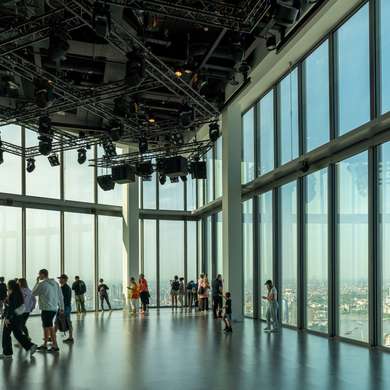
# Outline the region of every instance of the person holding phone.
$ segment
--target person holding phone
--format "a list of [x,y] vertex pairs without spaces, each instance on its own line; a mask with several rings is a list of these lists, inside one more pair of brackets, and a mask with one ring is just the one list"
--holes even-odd
[[[265,286],[267,287],[268,293],[267,295],[262,297],[263,299],[268,301],[268,305],[266,313],[266,319],[267,325],[264,331],[267,332],[278,332],[279,328],[279,312],[278,314],[279,308],[277,298],[277,290],[273,284],[272,280],[266,280]],[[271,327],[272,324],[272,329]]]

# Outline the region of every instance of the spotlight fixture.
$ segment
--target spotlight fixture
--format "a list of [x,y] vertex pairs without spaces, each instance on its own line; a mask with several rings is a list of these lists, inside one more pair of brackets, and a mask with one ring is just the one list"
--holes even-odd
[[178,183],[179,181],[179,177],[175,176],[171,177],[170,178],[170,182],[173,183]]
[[57,154],[55,153],[54,153],[49,156],[48,157],[49,162],[52,167],[59,166],[60,164],[60,162]]
[[110,9],[108,4],[103,4],[100,2],[96,1],[94,5],[93,12],[93,27],[97,36],[105,38],[110,34],[111,30],[111,16]]
[[187,180],[187,176],[180,176],[180,178],[182,182],[186,182]]
[[247,81],[249,70],[250,72],[250,67],[248,63],[246,61],[242,61],[239,67],[239,71],[243,76],[245,81],[246,79]]
[[156,122],[155,118],[151,117],[150,118],[149,116],[148,121],[150,124],[154,124]]
[[54,97],[53,94],[53,85],[50,81],[38,78],[34,80],[34,90],[35,104],[40,108],[47,108],[52,101]]
[[44,136],[40,136],[39,138],[38,136],[39,142],[39,151],[42,155],[47,156],[51,153],[52,149],[52,142],[51,138]]
[[52,150],[52,141],[51,134],[52,136],[51,122],[50,118],[48,116],[44,116],[39,118],[39,126],[38,130],[39,134],[38,138],[39,142],[39,151],[41,154],[46,156],[50,154]]
[[136,86],[144,79],[145,75],[145,60],[144,56],[141,51],[137,50],[127,54],[126,75],[125,79],[128,86],[132,87]]
[[219,132],[219,124],[216,122],[214,122],[209,125],[209,135],[210,141],[214,142],[212,143],[216,142],[219,137],[220,133]]
[[148,150],[148,143],[146,138],[140,138],[139,141],[139,152],[142,154],[146,153]]
[[77,150],[78,154],[78,158],[77,160],[79,164],[84,164],[87,158],[87,152],[85,148],[81,148]]
[[180,110],[179,113],[179,119],[180,123],[183,127],[187,127],[191,125],[194,120],[194,111],[192,107],[187,104],[184,104]]
[[183,76],[183,72],[182,70],[178,68],[179,69],[176,69],[174,73],[175,73],[175,76],[179,78]]
[[33,172],[35,168],[35,159],[33,158],[28,158],[27,161],[26,167],[26,171],[29,173]]
[[113,190],[115,186],[115,182],[113,180],[111,175],[100,175],[102,176],[97,176],[97,182],[100,188],[104,191],[106,191]]
[[102,143],[102,146],[104,150],[106,158],[107,157],[113,157],[117,155],[115,146],[114,145],[110,139],[106,138],[105,138]]
[[166,182],[167,178],[165,174],[160,174],[159,177],[159,181],[161,185],[164,185]]
[[271,35],[267,38],[266,43],[266,47],[268,51],[272,51],[276,49],[277,45],[276,39],[275,35]]

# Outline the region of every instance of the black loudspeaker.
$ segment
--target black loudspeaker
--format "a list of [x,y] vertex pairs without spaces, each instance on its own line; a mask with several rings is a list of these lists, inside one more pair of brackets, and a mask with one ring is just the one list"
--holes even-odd
[[175,157],[171,157],[164,160],[163,159],[162,168],[162,172],[160,172],[166,175],[166,176],[173,177],[186,176],[188,172],[188,164],[187,159],[181,156],[177,156]]
[[131,166],[127,164],[122,164],[124,165],[120,165],[114,166],[112,168],[112,179],[115,183],[122,184],[133,182],[135,182],[135,175],[134,168]]
[[97,179],[98,184],[102,190],[106,191],[113,190],[115,186],[115,182],[113,180],[111,175],[100,175],[102,176],[98,176]]
[[196,162],[192,162],[191,167],[192,178],[195,179],[207,179],[207,171],[206,162],[204,161],[194,161]]

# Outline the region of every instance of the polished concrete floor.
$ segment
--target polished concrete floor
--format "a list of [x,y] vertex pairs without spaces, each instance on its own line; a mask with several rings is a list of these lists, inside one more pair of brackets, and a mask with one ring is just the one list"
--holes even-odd
[[[288,390],[343,389],[354,390],[367,389],[390,390],[390,354],[367,349],[363,347],[328,340],[322,337],[300,333],[286,328],[279,335],[262,333],[263,324],[257,321],[247,320],[240,324],[235,324],[233,334],[224,335],[221,323],[203,315],[191,316],[179,312],[172,314],[168,308],[159,312],[154,311],[144,318],[130,318],[126,313],[118,312],[86,315],[84,319],[78,320],[74,317],[76,343],[72,346],[62,345],[60,355],[38,353],[30,360],[23,351],[16,349],[13,361],[0,361],[0,389],[34,390],[39,389],[99,390],[134,389],[138,390],[215,389],[241,390],[252,389]],[[39,318],[32,318],[28,324],[35,342],[41,339]]]

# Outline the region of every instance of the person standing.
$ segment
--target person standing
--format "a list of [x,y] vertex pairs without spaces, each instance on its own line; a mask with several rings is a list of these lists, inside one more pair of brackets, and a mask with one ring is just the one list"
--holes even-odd
[[208,291],[206,288],[206,279],[204,274],[200,274],[200,276],[198,280],[198,289],[197,293],[198,297],[198,310],[203,312],[206,308],[206,299],[208,295]]
[[223,318],[225,324],[225,328],[224,331],[228,333],[228,332],[232,332],[232,303],[231,296],[230,292],[226,292],[225,297],[224,317]]
[[37,348],[42,351],[48,351],[47,345],[50,337],[52,345],[50,352],[59,352],[56,338],[56,334],[53,321],[58,311],[63,312],[64,310],[64,303],[61,289],[58,283],[53,279],[49,279],[49,275],[46,269],[39,270],[39,274],[35,286],[32,291],[33,296],[38,296],[38,301],[41,312],[41,317],[44,334],[44,344]]
[[212,287],[213,311],[214,318],[221,318],[222,316],[223,300],[223,286],[222,277],[219,273],[214,281],[213,280]]
[[70,333],[67,339],[63,340],[64,343],[74,343],[73,333],[73,329],[71,319],[71,312],[72,310],[71,305],[72,291],[68,284],[67,285],[68,280],[68,276],[65,274],[63,274],[59,277],[58,277],[63,297],[64,305],[64,323],[65,329]]
[[186,290],[184,281],[184,277],[180,277],[179,281],[180,285],[179,284],[178,300],[181,307],[182,310],[184,308],[185,294],[185,290]]
[[36,299],[34,295],[33,297],[32,291],[28,288],[28,284],[26,279],[24,278],[19,278],[18,283],[21,289],[22,294],[24,299],[25,311],[22,316],[22,322],[21,327],[23,334],[29,338],[29,334],[28,330],[26,326],[26,323],[32,311],[35,309],[36,305]]
[[149,302],[150,293],[149,292],[147,280],[145,279],[144,274],[140,274],[139,279],[139,288],[142,307],[141,313],[146,313],[148,308]]
[[4,313],[5,318],[2,339],[2,343],[3,353],[0,357],[2,359],[12,359],[13,352],[11,334],[13,333],[14,336],[24,349],[30,353],[30,357],[37,351],[37,345],[31,342],[29,338],[22,332],[23,315],[25,308],[23,295],[19,285],[15,280],[10,280],[8,283],[8,296],[6,300],[6,305]]
[[[267,295],[262,297],[263,299],[268,301],[268,304],[266,314],[266,319],[267,325],[264,331],[267,332],[279,332],[279,311],[277,291],[271,280],[266,280],[265,286],[267,287],[268,293]],[[271,327],[272,324],[272,329]]]
[[76,310],[78,314],[85,313],[86,313],[85,304],[85,300],[86,286],[84,282],[85,281],[80,280],[79,276],[75,276],[75,280],[73,284],[72,285],[72,290],[74,291],[75,295]]
[[107,303],[109,310],[112,310],[108,295],[108,293],[109,287],[105,284],[103,279],[100,279],[99,282],[98,289],[98,293],[100,298],[101,306],[101,310],[104,311],[104,300]]
[[136,314],[138,310],[138,304],[140,296],[139,287],[137,283],[136,282],[134,277],[131,277],[130,282],[130,286],[128,287],[129,293],[129,299],[131,307],[131,310],[132,314]]
[[180,286],[179,278],[176,274],[173,281],[171,281],[171,293],[170,291],[172,305],[172,309],[177,309],[178,305],[178,298]]
[[5,280],[4,277],[0,277],[0,317],[1,317],[4,311],[5,299],[6,301],[7,295],[7,286],[4,281]]
[[190,311],[191,311],[195,300],[196,290],[196,285],[194,281],[192,280],[188,283],[187,284],[186,288],[187,294],[187,304]]

